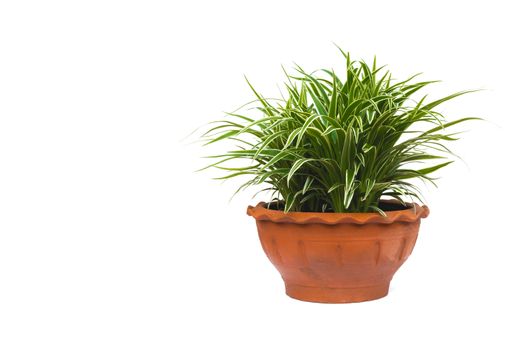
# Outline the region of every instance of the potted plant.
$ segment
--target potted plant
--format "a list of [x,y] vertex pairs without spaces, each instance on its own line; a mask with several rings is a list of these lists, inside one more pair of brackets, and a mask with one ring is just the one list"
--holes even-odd
[[245,175],[249,178],[237,190],[266,184],[262,191],[270,191],[269,201],[248,207],[248,214],[255,218],[260,240],[264,251],[283,277],[288,295],[297,299],[316,302],[339,303],[367,301],[386,296],[393,275],[409,256],[416,242],[421,219],[429,214],[428,206],[417,204],[422,200],[415,180],[434,182],[431,174],[453,162],[446,159],[451,153],[444,143],[457,139],[457,134],[449,131],[450,127],[476,118],[465,118],[448,121],[435,108],[445,102],[468,92],[460,92],[429,102],[425,96],[414,100],[414,94],[435,81],[414,81],[417,75],[401,81],[394,80],[384,67],[377,67],[375,58],[372,65],[351,60],[349,54],[341,50],[346,63],[344,73],[339,75],[332,70],[322,69],[310,74],[297,65],[293,74],[286,73],[286,94],[280,98],[265,98],[248,83],[256,99],[243,107],[254,105],[246,112],[238,110],[227,114],[226,120],[215,122],[203,136],[206,145],[230,141],[233,148],[225,153],[212,156],[213,162],[205,168],[217,168],[228,172],[221,180]]

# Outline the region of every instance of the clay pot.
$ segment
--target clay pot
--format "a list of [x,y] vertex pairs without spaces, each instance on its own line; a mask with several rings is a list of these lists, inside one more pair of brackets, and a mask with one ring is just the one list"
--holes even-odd
[[256,207],[248,206],[247,214],[255,218],[262,247],[270,260],[280,273],[285,283],[287,296],[304,301],[331,303],[346,303],[368,301],[387,296],[390,282],[394,274],[410,255],[416,242],[421,218],[428,217],[429,207],[412,204],[411,208],[386,212],[386,217],[373,213],[334,213],[288,212],[267,209],[267,203],[259,203]]

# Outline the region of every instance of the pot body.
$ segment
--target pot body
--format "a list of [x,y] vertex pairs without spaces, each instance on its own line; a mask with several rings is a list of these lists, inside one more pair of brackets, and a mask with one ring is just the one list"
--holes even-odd
[[386,217],[373,213],[286,213],[279,211],[266,209],[266,203],[261,203],[256,207],[248,207],[248,214],[255,217],[261,245],[269,259],[280,273],[285,283],[287,293],[290,297],[305,301],[329,303],[343,303],[367,301],[387,296],[390,282],[394,274],[410,255],[416,243],[421,217],[426,217],[430,210],[425,206],[421,207],[415,204],[410,209],[388,212]]

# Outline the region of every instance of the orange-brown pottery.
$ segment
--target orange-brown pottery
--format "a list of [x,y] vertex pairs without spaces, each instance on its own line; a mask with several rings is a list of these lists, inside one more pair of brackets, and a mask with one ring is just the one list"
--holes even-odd
[[262,247],[270,260],[280,273],[285,283],[286,292],[290,297],[304,301],[328,303],[342,303],[359,302],[377,299],[387,295],[390,282],[394,274],[410,255],[416,242],[421,218],[428,217],[429,207],[412,204],[410,208],[386,212],[386,217],[375,213],[335,213],[289,212],[267,209],[267,203],[259,203],[256,207],[248,206],[247,214],[255,218]]

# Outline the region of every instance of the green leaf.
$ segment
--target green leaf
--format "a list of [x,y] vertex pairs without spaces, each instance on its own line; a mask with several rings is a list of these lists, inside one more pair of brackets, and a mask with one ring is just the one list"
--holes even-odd
[[309,162],[314,161],[314,159],[299,159],[295,161],[291,168],[289,174],[288,172],[287,180],[288,186],[289,184],[291,179],[296,172],[298,170],[305,164]]
[[334,191],[339,188],[344,187],[344,184],[335,184],[333,185],[329,188],[327,192],[328,194]]
[[334,73],[333,78],[333,89],[330,103],[329,108],[328,116],[332,118],[336,118],[337,106],[338,99],[337,98],[338,95],[336,81],[336,77]]
[[386,213],[377,206],[373,205],[370,205],[370,208],[381,215],[382,216],[386,217],[387,216]]
[[452,163],[455,161],[449,161],[444,163],[443,163],[430,167],[418,170],[418,174],[419,173],[423,175],[426,175],[431,173]]
[[365,192],[363,198],[363,200],[366,200],[371,192],[375,185],[375,180],[366,178],[368,179],[365,180]]
[[205,143],[205,145],[209,145],[216,142],[220,141],[224,139],[230,138],[239,134],[239,131],[237,130],[231,130],[233,131],[228,131],[213,139]]
[[312,182],[313,184],[314,178],[310,176],[308,176],[305,182],[303,187],[302,192],[303,196],[310,189]]
[[345,175],[345,180],[344,193],[343,204],[345,208],[349,207],[355,191],[356,185],[355,187],[354,180],[358,171],[358,167],[354,167],[351,172],[347,169],[346,168]]
[[439,126],[431,129],[421,134],[420,136],[423,136],[428,135],[437,131],[439,131],[449,127],[466,121],[473,120],[482,120],[481,118],[471,117],[466,117],[468,118],[463,118],[455,120],[451,122],[446,123]]

